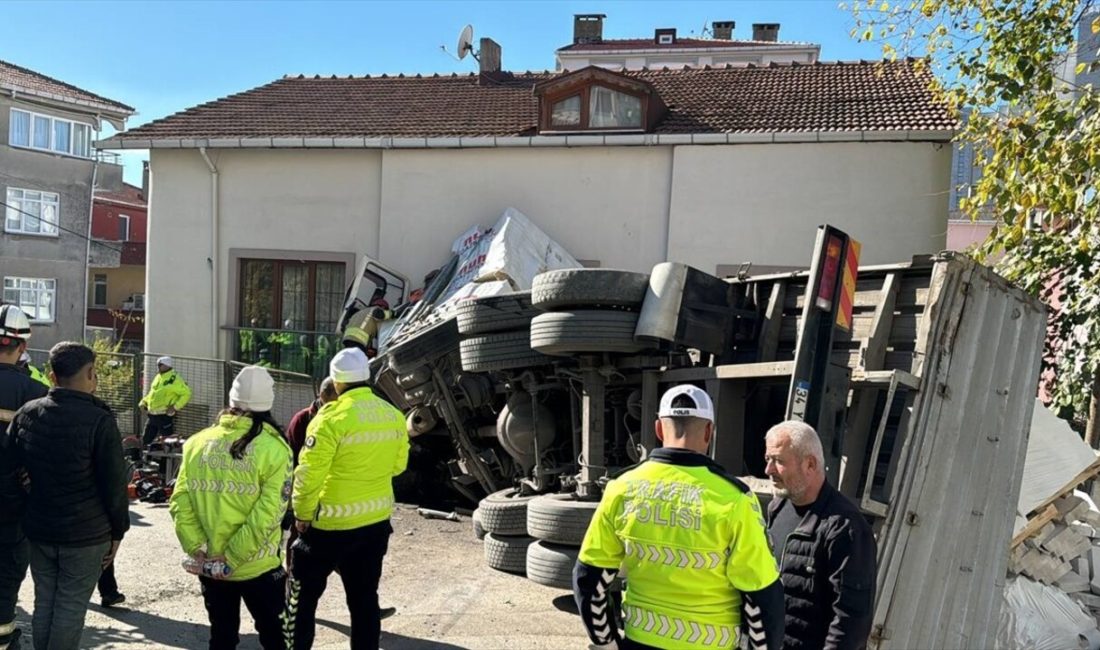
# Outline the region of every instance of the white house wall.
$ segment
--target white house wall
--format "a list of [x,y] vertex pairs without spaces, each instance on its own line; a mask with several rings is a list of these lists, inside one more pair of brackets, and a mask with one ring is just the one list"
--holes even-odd
[[939,252],[945,248],[947,200],[951,154],[949,144],[885,143],[829,143],[675,147],[668,258],[714,273],[719,265],[737,265],[745,261],[774,266],[806,266],[811,252],[814,227],[825,222],[837,226],[864,243],[860,263],[884,263],[906,261],[915,254]]
[[668,203],[672,154],[672,147],[593,147],[589,148],[445,150],[389,150],[384,153],[382,211],[383,216],[381,259],[416,279],[445,262],[453,240],[473,224],[490,227],[508,206],[519,209],[579,259],[598,261],[605,268],[642,268],[663,261],[666,249]]
[[[517,207],[579,259],[598,261],[602,267],[647,270],[664,259],[684,261],[711,273],[720,265],[752,260],[759,264],[805,266],[815,226],[828,221],[864,242],[863,262],[893,262],[944,249],[951,148],[925,143],[819,143],[703,146],[343,150],[208,150],[219,171],[219,325],[236,326],[236,310],[231,301],[229,251],[247,249],[376,257],[412,278],[413,283],[446,260],[452,240],[472,225],[491,226],[506,207]],[[210,174],[197,149],[151,151],[146,349],[200,357],[212,355],[210,307]]]

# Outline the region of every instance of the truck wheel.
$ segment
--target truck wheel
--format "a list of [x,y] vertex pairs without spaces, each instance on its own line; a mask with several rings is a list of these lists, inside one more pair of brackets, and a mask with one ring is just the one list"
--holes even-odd
[[575,546],[579,547],[582,543],[598,503],[594,501],[579,501],[571,494],[552,494],[535,497],[528,505],[527,514],[527,528],[528,534],[542,541],[558,544]]
[[649,274],[607,269],[566,269],[544,272],[534,277],[532,289],[532,303],[535,308],[545,311],[578,307],[619,307],[638,310],[647,294]]
[[452,318],[420,331],[412,338],[404,341],[388,350],[389,362],[392,368],[399,374],[412,373],[420,367],[445,355],[455,349],[458,345],[459,338],[456,319]]
[[460,343],[462,369],[469,372],[487,372],[534,366],[548,365],[552,360],[545,355],[531,349],[529,329],[517,332],[498,333],[468,338]]
[[543,313],[532,320],[530,343],[531,348],[545,354],[563,356],[587,353],[636,353],[649,347],[646,343],[635,341],[634,336],[638,315],[632,312],[605,310],[579,310]]
[[478,508],[482,525],[486,532],[504,536],[526,535],[527,507],[533,497],[520,496],[515,488],[508,488],[489,495],[480,501]]
[[483,540],[487,534],[482,525],[480,514],[480,509],[475,509],[471,516],[472,525],[474,533],[476,539]]
[[404,392],[404,397],[410,406],[417,406],[426,402],[435,392],[434,384],[430,381],[420,385],[409,389]]
[[549,587],[568,590],[572,590],[572,574],[579,552],[579,548],[548,543],[541,541],[536,541],[527,548],[526,565],[527,576],[534,582]]
[[459,306],[456,312],[458,330],[460,334],[465,336],[497,332],[502,332],[529,328],[530,320],[539,312],[532,307],[530,291],[496,296],[491,296],[465,301]]
[[484,556],[486,564],[491,568],[501,571],[522,575],[526,575],[527,555],[528,546],[535,542],[533,538],[525,536],[512,536],[487,533],[484,539]]

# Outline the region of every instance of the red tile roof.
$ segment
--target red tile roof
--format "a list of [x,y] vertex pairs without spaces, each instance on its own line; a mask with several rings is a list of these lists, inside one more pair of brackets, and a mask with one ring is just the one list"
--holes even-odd
[[118,191],[112,191],[97,189],[94,194],[94,200],[119,203],[136,206],[146,206],[147,202],[144,197],[141,188],[131,185],[128,183],[124,183],[122,189]]
[[[430,137],[527,136],[536,134],[538,105],[532,86],[562,73],[499,73],[489,82],[479,82],[479,76],[286,77],[263,86],[197,106],[117,135],[118,140],[159,139],[298,137]],[[653,84],[669,111],[654,129],[657,133],[733,133],[825,131],[904,130],[950,131],[957,123],[946,106],[934,99],[928,88],[928,74],[913,61],[782,65],[625,71],[621,73]]]
[[7,88],[12,88],[33,94],[39,94],[56,97],[64,100],[88,102],[103,105],[123,113],[132,114],[135,109],[124,104],[28,69],[0,60],[0,87]]
[[575,43],[558,48],[557,52],[600,51],[635,50],[640,49],[666,49],[675,50],[709,48],[775,47],[811,46],[807,43],[767,41],[678,38],[671,44],[657,44],[653,38],[647,39],[605,39],[599,42]]

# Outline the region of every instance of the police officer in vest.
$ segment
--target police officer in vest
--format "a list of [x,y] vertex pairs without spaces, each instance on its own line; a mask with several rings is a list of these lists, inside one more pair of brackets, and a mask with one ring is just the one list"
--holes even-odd
[[[20,635],[14,623],[17,597],[29,565],[30,548],[21,524],[25,495],[19,476],[13,471],[5,470],[0,478],[0,650],[5,650]],[[18,366],[21,355],[25,353],[31,334],[29,321],[23,311],[14,305],[0,305],[0,432],[6,431],[15,412],[27,402],[47,396],[48,388],[33,378],[27,370]],[[0,448],[0,460],[12,451]]]
[[[620,649],[646,649],[735,648],[744,632],[750,648],[780,649],[783,639],[783,593],[776,563],[769,546],[759,503],[749,488],[705,455],[715,433],[713,403],[707,394],[696,386],[682,385],[668,390],[661,399],[655,433],[664,446],[653,451],[645,462],[608,483],[583,542],[573,579],[576,602],[589,637],[597,645],[616,643]],[[622,613],[625,636],[618,629],[619,616],[607,596],[621,566],[628,576]]]
[[323,406],[310,423],[295,472],[292,505],[299,537],[292,546],[290,559],[291,581],[288,597],[289,616],[293,622],[294,648],[298,650],[312,648],[316,609],[330,573],[338,570],[346,592],[351,621],[351,650],[378,649],[380,637],[380,610],[377,590],[392,528],[390,522],[394,501],[392,478],[405,470],[410,449],[403,413],[373,394],[367,383],[370,377],[367,355],[357,347],[340,350],[330,364],[330,373],[339,397]]

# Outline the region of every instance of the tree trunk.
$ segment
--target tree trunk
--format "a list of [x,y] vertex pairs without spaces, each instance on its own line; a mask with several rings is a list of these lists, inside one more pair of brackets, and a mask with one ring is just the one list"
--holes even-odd
[[1100,448],[1100,371],[1094,374],[1091,390],[1088,419],[1086,426],[1085,438],[1085,442],[1094,449]]

